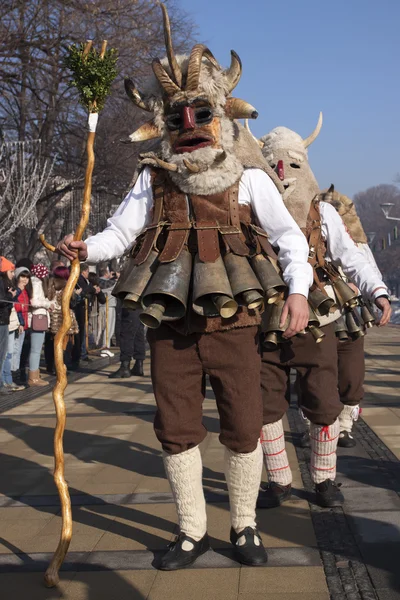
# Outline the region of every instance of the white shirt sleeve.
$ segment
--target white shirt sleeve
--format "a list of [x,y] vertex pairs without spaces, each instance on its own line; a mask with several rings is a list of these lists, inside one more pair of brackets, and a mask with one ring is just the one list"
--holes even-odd
[[370,260],[363,251],[359,249],[349,234],[341,218],[333,206],[325,202],[320,202],[321,225],[322,235],[327,241],[327,246],[328,256],[335,265],[341,267],[346,276],[356,284],[362,294],[375,298],[383,294],[387,293],[387,288],[382,280],[381,275],[374,260],[375,265],[371,264]]
[[265,172],[259,169],[248,169],[243,174],[240,182],[238,199],[240,204],[251,204],[261,227],[268,233],[270,244],[279,247],[278,258],[283,271],[283,278],[289,289],[289,294],[297,293],[308,297],[309,289],[313,281],[312,267],[308,262],[308,246],[306,238],[284,205],[282,198],[272,181]]
[[108,219],[106,228],[101,232],[88,238],[85,242],[87,244],[88,254],[87,262],[92,263],[96,263],[113,259],[122,255],[129,246],[131,246],[138,236],[150,222],[150,214],[153,204],[150,170],[147,166],[140,174],[134,186],[127,195],[112,217]]

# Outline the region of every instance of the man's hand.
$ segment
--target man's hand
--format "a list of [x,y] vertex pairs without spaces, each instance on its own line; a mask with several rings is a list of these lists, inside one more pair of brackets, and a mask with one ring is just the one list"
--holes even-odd
[[291,294],[287,299],[283,308],[280,324],[281,328],[284,324],[288,316],[290,317],[289,325],[283,334],[284,339],[292,337],[307,327],[309,318],[309,311],[307,299],[302,294]]
[[78,257],[80,261],[86,261],[88,254],[87,249],[87,245],[82,241],[73,241],[73,235],[69,234],[62,239],[57,245],[58,252],[68,258],[71,262]]
[[376,306],[382,311],[382,314],[379,321],[377,325],[381,327],[386,325],[389,322],[392,312],[391,306],[389,300],[385,297],[381,296],[383,297],[378,297],[375,301]]

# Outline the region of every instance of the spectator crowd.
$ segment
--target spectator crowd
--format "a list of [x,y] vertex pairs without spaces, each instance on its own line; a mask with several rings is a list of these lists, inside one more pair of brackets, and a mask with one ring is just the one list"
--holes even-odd
[[[48,382],[41,374],[41,360],[48,374],[55,374],[54,351],[54,338],[62,323],[62,299],[70,271],[62,260],[54,260],[49,267],[41,263],[35,264],[28,258],[19,259],[14,265],[7,257],[0,256],[0,394],[6,394],[24,389],[28,386],[47,386]],[[82,361],[89,361],[89,350],[99,350],[102,356],[113,356],[111,349],[113,339],[118,345],[121,326],[122,307],[111,294],[120,273],[111,272],[108,267],[100,269],[98,274],[91,272],[87,264],[81,264],[81,273],[70,303],[71,325],[65,341],[65,362],[69,371],[78,370]]]

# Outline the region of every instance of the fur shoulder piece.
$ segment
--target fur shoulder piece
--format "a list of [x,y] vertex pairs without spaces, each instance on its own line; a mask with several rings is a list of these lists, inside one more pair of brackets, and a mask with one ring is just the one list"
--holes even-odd
[[351,199],[337,191],[332,187],[327,190],[323,190],[319,196],[319,200],[330,203],[337,211],[342,218],[354,242],[359,243],[367,243],[367,238],[360,219],[357,214],[354,204]]

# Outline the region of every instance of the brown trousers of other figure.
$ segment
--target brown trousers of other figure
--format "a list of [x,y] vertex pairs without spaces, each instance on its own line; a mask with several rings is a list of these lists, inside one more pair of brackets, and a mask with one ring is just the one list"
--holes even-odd
[[282,418],[289,406],[289,400],[287,392],[291,367],[298,372],[298,382],[301,394],[301,407],[306,417],[315,424],[327,426],[333,424],[342,410],[342,405],[339,399],[338,386],[337,345],[333,323],[322,328],[326,336],[318,345],[310,333],[292,338],[289,342],[282,344],[275,350],[262,352],[261,384],[263,401],[263,420],[264,424],[274,423]]
[[360,404],[364,396],[365,361],[364,350],[364,336],[355,340],[349,340],[342,342],[337,341],[338,359],[338,377],[339,393],[341,402],[346,405],[353,406]]
[[202,406],[205,394],[205,375],[208,375],[216,399],[220,422],[220,441],[232,451],[240,453],[246,453],[254,451],[257,445],[262,425],[262,409],[260,379],[260,357],[258,347],[258,327],[248,327],[203,334],[195,333],[185,336],[180,334],[163,323],[158,329],[148,330],[148,339],[151,351],[151,374],[157,409],[154,425],[155,432],[165,451],[171,454],[176,454],[187,450],[200,444],[208,434],[202,422]]

